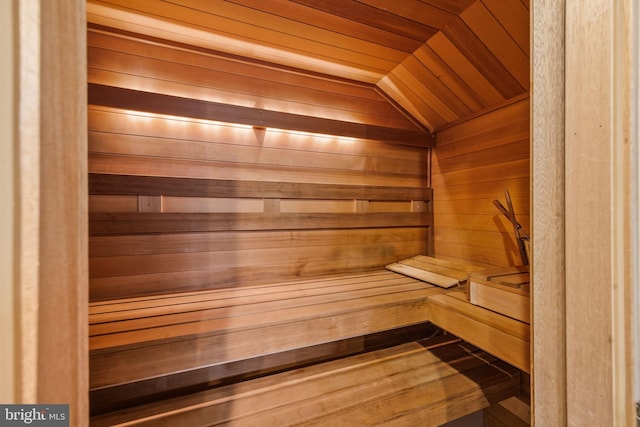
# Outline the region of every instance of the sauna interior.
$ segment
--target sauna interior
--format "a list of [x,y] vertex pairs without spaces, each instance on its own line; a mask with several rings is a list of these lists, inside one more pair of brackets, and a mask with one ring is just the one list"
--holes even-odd
[[[439,426],[470,414],[481,414],[485,426],[529,426],[529,322],[469,303],[468,276],[511,267],[526,271],[513,223],[493,202],[510,200],[521,231],[530,233],[530,63],[529,0],[292,0],[170,1],[88,0],[87,5],[89,228],[90,407],[92,425],[324,425]],[[450,277],[457,270],[456,286],[442,286],[390,270],[387,266],[400,264]]]

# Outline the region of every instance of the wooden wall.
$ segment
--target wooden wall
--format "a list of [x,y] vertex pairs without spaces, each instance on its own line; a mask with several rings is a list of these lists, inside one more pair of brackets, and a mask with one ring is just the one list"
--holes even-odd
[[[388,140],[395,132],[408,130],[402,115],[373,98],[376,92],[367,87],[324,79],[323,93],[314,95],[310,81],[292,72],[288,85],[297,84],[300,90],[280,90],[272,81],[255,81],[238,75],[227,84],[222,80],[234,73],[206,72],[203,64],[221,61],[207,52],[186,51],[183,47],[162,45],[158,42],[89,31],[90,292],[92,300],[144,294],[271,282],[315,275],[375,269],[396,260],[428,251],[431,220],[430,190],[426,187],[428,148]],[[190,112],[189,96],[219,102],[224,91],[235,102],[247,103],[246,93],[262,93],[257,99],[271,102],[283,111],[307,112],[309,118],[318,118],[322,98],[331,97],[343,116],[359,114],[368,130],[393,129],[383,135],[387,140],[337,137],[226,123],[187,117],[184,109],[169,115],[130,109],[135,100],[104,95],[104,91],[120,94],[123,87],[142,96],[179,95]],[[244,100],[232,95],[245,92]],[[346,84],[351,93],[341,94]],[[156,109],[150,98],[149,111]],[[288,92],[291,99],[281,99]],[[99,105],[106,98],[109,105]]]
[[434,206],[435,252],[437,256],[462,259],[497,265],[518,265],[520,261],[512,226],[493,204],[493,199],[499,199],[506,207],[504,189],[509,190],[518,219],[525,231],[530,232],[529,207],[529,171],[530,141],[529,97],[518,97],[500,108],[454,125],[441,131],[436,135],[437,147],[434,151],[432,165],[432,186],[434,193]]

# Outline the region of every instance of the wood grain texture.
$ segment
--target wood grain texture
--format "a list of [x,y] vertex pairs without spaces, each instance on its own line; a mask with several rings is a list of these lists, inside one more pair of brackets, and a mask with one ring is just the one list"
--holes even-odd
[[638,101],[640,93],[636,84],[639,67],[638,60],[638,35],[636,29],[640,20],[637,6],[631,0],[613,4],[612,100],[613,110],[611,147],[612,163],[611,187],[612,191],[612,262],[612,282],[624,284],[612,287],[612,362],[614,417],[616,424],[623,425],[638,422],[638,407],[640,384],[640,353],[637,349],[640,336],[637,326],[640,312],[637,304],[640,288],[633,278],[638,276],[638,217],[632,213],[638,211],[638,182],[633,172],[639,167],[633,141],[637,141],[638,111]]
[[527,324],[472,304],[467,301],[466,294],[461,291],[455,291],[429,297],[429,320],[442,328],[526,372],[530,372],[530,328]]
[[566,281],[565,250],[565,165],[564,153],[565,147],[565,101],[564,96],[565,78],[573,78],[565,74],[565,17],[564,13],[565,1],[545,4],[535,1],[532,10],[532,74],[535,84],[532,91],[532,188],[531,203],[532,215],[533,255],[531,261],[532,299],[532,357],[533,361],[532,384],[532,399],[533,421],[536,425],[566,425],[567,384],[566,371],[566,327],[565,308],[567,301],[565,291]]
[[469,282],[469,299],[471,303],[510,317],[525,323],[530,324],[530,291],[525,287],[511,285],[510,283],[498,283],[493,280],[483,280],[471,278]]
[[[89,32],[89,81],[96,84],[119,87],[134,90],[142,89],[161,94],[215,102],[237,107],[251,107],[269,112],[292,113],[304,112],[306,116],[331,120],[415,131],[421,129],[393,103],[379,94],[372,85],[290,70],[250,60],[222,54],[218,52],[177,44],[169,40],[160,40],[130,33],[119,34],[111,29],[93,26]],[[239,113],[250,111],[239,109]],[[233,117],[246,117],[240,114]]]
[[[0,351],[0,402],[14,402],[18,400],[18,386],[21,376],[19,363],[23,356],[19,352],[17,344],[18,308],[15,283],[18,270],[14,260],[17,255],[15,246],[21,232],[16,232],[16,222],[18,218],[15,205],[17,184],[15,178],[17,170],[13,163],[17,149],[13,143],[5,143],[0,148],[0,192],[3,196],[0,209],[0,233],[14,238],[7,238],[0,242],[0,281],[9,285],[2,287],[0,299],[0,334],[4,337],[4,344]],[[6,71],[0,75],[0,128],[1,138],[6,141],[19,141],[16,129],[17,114],[14,110],[16,95],[16,71],[18,67],[14,65],[18,43],[16,39],[17,16],[14,3],[8,2],[0,4],[1,11],[0,38],[1,50],[8,53],[2,60],[1,65]]]
[[36,402],[70,404],[70,423],[74,425],[87,424],[88,408],[87,392],[88,388],[87,320],[87,300],[88,296],[87,275],[87,166],[86,74],[86,24],[85,3],[81,1],[60,3],[42,1],[40,5],[41,26],[39,34],[41,46],[40,59],[41,73],[39,101],[40,115],[40,155],[39,242],[38,258],[29,260],[32,269],[37,264],[38,278],[38,295],[37,384]]
[[[91,299],[115,298],[154,293],[237,286],[325,274],[374,269],[418,253],[428,253],[432,211],[430,189],[426,188],[426,148],[370,139],[323,136],[272,129],[244,127],[215,121],[140,111],[113,107],[138,98],[114,97],[114,105],[91,105],[89,116],[89,156],[91,207],[91,239],[112,234],[131,244],[137,237],[149,255],[128,255],[119,244],[110,257],[90,256]],[[123,88],[135,88],[139,77],[160,81],[145,96],[174,96],[195,91],[188,103],[224,100],[221,94],[241,94],[239,104],[214,103],[233,115],[236,107],[290,114],[291,107],[305,114],[301,120],[330,120],[332,109],[353,116],[353,124],[368,123],[403,133],[413,126],[370,85],[305,74],[289,69],[278,70],[262,62],[244,61],[201,48],[120,32],[109,34],[106,28],[93,26],[89,33],[90,80],[102,84],[116,84]],[[184,248],[174,245],[171,253],[153,254],[152,242],[143,236],[150,233],[166,236],[194,236],[180,241]],[[343,242],[345,236],[362,234],[376,246],[363,241]],[[247,107],[245,101],[254,97],[265,99],[263,105]],[[193,247],[202,247],[203,238],[208,240],[207,250],[191,251]],[[318,110],[318,103],[326,102],[332,106]],[[206,95],[198,94],[204,86],[212,90]],[[135,210],[127,197],[137,197]],[[109,80],[112,71],[120,76],[115,80]],[[176,105],[172,101],[166,113]]]
[[[201,0],[181,0],[170,4],[156,1],[136,5],[120,0],[95,0],[88,3],[88,17],[93,29],[99,32],[111,31],[130,36],[144,26],[146,40],[172,45],[184,51],[175,55],[190,55],[186,50],[206,52],[211,56],[245,57],[261,63],[265,69],[258,78],[246,69],[220,81],[229,82],[214,89],[194,90],[178,82],[203,81],[202,62],[184,61],[175,66],[154,66],[155,71],[137,79],[123,77],[135,62],[158,62],[153,56],[118,60],[118,68],[107,72],[98,63],[90,71],[90,78],[101,84],[118,81],[123,84],[162,87],[179,96],[198,98],[203,96],[226,97],[227,102],[233,103],[245,98],[258,99],[268,109],[314,109],[316,117],[327,113],[355,117],[360,113],[360,119],[400,123],[401,117],[380,103],[380,110],[371,103],[354,103],[341,110],[338,106],[344,104],[343,91],[333,91],[334,102],[318,103],[316,87],[327,88],[328,75],[376,86],[423,126],[433,131],[460,117],[469,109],[473,112],[529,91],[529,7],[520,0],[496,1],[412,1],[392,3],[378,0],[336,2],[332,1],[302,0],[285,4],[272,0],[256,3],[245,0],[205,2]],[[297,91],[285,90],[291,100],[276,94],[282,88],[304,78],[316,78],[316,85],[300,85]],[[286,81],[275,77],[277,68],[292,71]],[[241,89],[249,81],[257,90],[252,94]],[[119,46],[132,45],[133,41],[122,39]],[[101,52],[105,55],[122,56],[119,52]],[[209,67],[217,74],[225,67]],[[159,46],[150,46],[149,52],[159,50]],[[90,48],[90,58],[99,51]],[[99,40],[106,36],[89,34]]]
[[[565,235],[567,240],[566,253],[566,285],[567,308],[566,318],[567,396],[567,418],[569,426],[609,423],[614,419],[612,341],[612,236],[611,185],[613,166],[611,161],[612,135],[612,87],[611,46],[613,34],[613,2],[596,0],[587,2],[566,1],[566,75],[572,77],[566,79],[565,140],[565,154],[566,216]],[[601,366],[595,373],[584,370],[595,361]],[[581,287],[582,283],[591,283],[586,294]],[[602,99],[600,103],[588,102],[591,97]],[[592,394],[586,392],[587,387],[598,391]],[[591,31],[583,29],[587,22]],[[589,80],[589,91],[584,90]],[[578,265],[584,266],[574,273]]]
[[432,185],[434,194],[435,253],[440,257],[453,257],[481,263],[506,266],[518,263],[518,253],[511,226],[493,204],[493,199],[504,200],[504,189],[509,189],[513,199],[517,217],[525,230],[529,229],[529,100],[525,99],[507,105],[503,108],[458,124],[442,131],[437,136],[438,146],[434,151],[432,173]]
[[[12,342],[7,348],[15,347],[18,364],[13,391],[17,396],[17,400],[36,401],[38,390],[38,308],[39,273],[33,266],[31,261],[39,258],[40,186],[39,156],[41,141],[39,128],[41,120],[40,83],[41,27],[37,18],[40,14],[41,6],[39,2],[33,2],[21,5],[20,9],[10,16],[19,17],[14,28],[20,28],[20,42],[15,44],[20,46],[20,69],[17,65],[12,69],[19,70],[20,109],[18,113],[20,126],[16,127],[14,122],[8,129],[19,129],[20,135],[15,137],[19,144],[17,148],[20,152],[19,156],[21,160],[20,169],[16,170],[13,179],[19,179],[20,184],[13,188],[20,191],[13,211],[19,218],[19,228],[15,232],[16,241],[11,241],[11,246],[19,250],[14,261],[18,263],[19,291],[16,300],[6,301],[19,309],[20,326],[11,333],[19,332],[21,338]],[[16,99],[11,96],[10,101],[15,105]],[[11,160],[15,162],[16,157],[12,155]],[[12,55],[12,59],[16,60],[16,55]],[[15,301],[19,301],[19,305],[15,306]],[[7,203],[14,203],[8,198]]]
[[402,328],[303,348],[230,363],[181,373],[164,377],[131,383],[105,389],[91,390],[91,415],[96,416],[149,402],[149,396],[161,399],[179,395],[188,387],[195,391],[234,384],[314,363],[321,363],[339,358],[360,354],[366,351],[373,351],[423,339],[434,333],[434,326],[426,324],[420,324]]
[[90,220],[91,236],[161,233],[209,232],[233,230],[237,231],[323,229],[343,229],[400,227],[425,227],[433,225],[428,214],[422,213],[371,212],[367,213],[282,213],[278,214],[248,213],[154,213],[144,212],[135,214],[114,212],[116,213],[91,213]]
[[266,109],[232,105],[228,104],[147,92],[89,83],[89,104],[119,108],[147,113],[178,116],[196,119],[212,120],[259,127],[270,127],[287,130],[393,142],[418,146],[433,146],[433,139],[427,132],[412,131],[310,116],[298,114],[266,110]]
[[[422,228],[395,228],[387,228],[385,234],[373,229],[314,230],[237,232],[231,231],[205,233],[108,236],[90,238],[91,300],[127,297],[128,296],[225,287],[274,282],[316,275],[335,274],[347,271],[369,271],[412,254],[424,252],[429,230]],[[151,270],[154,260],[165,263],[164,267],[157,265]],[[125,265],[130,275],[123,275]]]
[[452,278],[447,276],[429,271],[409,265],[398,263],[394,263],[386,266],[387,269],[419,280],[445,288],[448,288],[459,285],[460,281],[456,278]]
[[133,195],[222,198],[272,198],[295,199],[328,199],[351,200],[357,199],[378,200],[415,200],[430,201],[432,196],[431,189],[418,187],[364,186],[341,184],[330,185],[326,184],[279,182],[236,180],[211,180],[142,176],[112,175],[91,173],[89,177],[89,194],[96,195]]
[[[491,52],[518,82],[524,89],[528,88],[530,83],[529,68],[529,57],[514,40],[503,25],[499,22],[487,7],[481,2],[475,2],[460,15],[465,24],[473,31],[474,31]],[[520,17],[521,31],[528,27],[528,15],[519,15],[513,14],[512,17]],[[507,99],[512,97],[508,96]]]
[[384,420],[387,425],[416,425],[435,426],[477,410],[517,392],[519,380],[516,370],[463,343],[438,343],[432,346],[428,340],[406,344],[338,360],[193,395],[97,417],[92,420],[93,425],[120,425],[128,421],[135,425],[174,425],[185,422],[189,425],[203,425],[213,420],[238,425],[252,425],[279,426],[285,423],[312,425],[362,425],[373,420]]
[[[284,351],[406,326],[426,321],[426,297],[441,290],[425,283],[386,271],[375,274],[352,274],[274,285],[203,291],[182,295],[178,294],[161,297],[149,297],[93,304],[91,316],[91,388],[111,385]],[[163,363],[149,365],[148,360],[155,355],[164,354]]]

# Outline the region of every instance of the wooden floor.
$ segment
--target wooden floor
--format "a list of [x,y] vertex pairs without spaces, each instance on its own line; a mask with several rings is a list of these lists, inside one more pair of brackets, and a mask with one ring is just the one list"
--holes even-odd
[[316,365],[209,390],[93,418],[92,423],[95,427],[122,425],[151,426],[210,426],[217,425],[240,426],[355,426],[374,425],[397,426],[436,426],[484,408],[493,403],[518,393],[520,377],[517,369],[454,337],[445,335],[418,342],[413,342]]

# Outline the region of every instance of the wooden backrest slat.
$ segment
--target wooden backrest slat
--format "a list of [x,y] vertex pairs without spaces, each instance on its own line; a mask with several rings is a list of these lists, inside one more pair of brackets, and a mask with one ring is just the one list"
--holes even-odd
[[321,275],[325,276],[330,273],[343,274],[348,271],[355,272],[370,272],[396,260],[396,256],[390,254],[383,257],[377,257],[353,259],[336,259],[304,260],[295,263],[283,262],[276,265],[243,265],[220,267],[213,265],[204,265],[205,270],[199,270],[109,277],[90,279],[94,292],[93,296],[102,300],[117,300],[126,295],[130,297],[143,295],[179,293],[196,290],[232,288],[256,285],[260,286],[275,282],[289,281]]
[[89,195],[155,195],[187,197],[244,198],[321,199],[340,199],[349,200],[353,199],[368,200],[421,200],[428,201],[432,199],[432,191],[429,187],[366,186],[360,185],[283,182],[182,178],[128,175],[120,175],[89,173]]
[[224,288],[200,290],[134,297],[111,300],[97,301],[89,303],[89,314],[95,314],[127,309],[131,303],[135,307],[140,304],[144,305],[146,304],[154,306],[159,305],[164,305],[163,301],[169,301],[175,299],[189,298],[193,296],[197,298],[211,296],[215,299],[220,293],[235,292],[240,292],[245,295],[251,295],[267,293],[282,286],[311,286],[327,284],[339,284],[343,282],[358,281],[364,279],[374,281],[387,279],[397,276],[392,273],[384,270],[378,270],[378,271],[336,275],[321,277],[310,279],[292,280],[262,285],[250,285],[239,288]]
[[[168,296],[162,299],[146,300],[101,306],[101,312],[89,312],[89,323],[93,324],[176,313],[197,311],[209,308],[232,306],[239,306],[263,302],[293,299],[303,297],[337,294],[348,295],[348,293],[368,289],[373,289],[380,293],[392,287],[404,284],[419,283],[413,279],[391,276],[382,280],[371,281],[364,279],[347,283],[331,283],[326,285],[310,283],[305,285],[291,285],[279,287],[268,287],[268,289],[236,289],[222,290],[218,292],[205,291],[185,296]],[[430,286],[421,282],[420,287]]]
[[236,230],[234,231],[266,230],[343,229],[398,227],[427,227],[433,225],[432,215],[425,212],[403,212],[381,213],[374,212],[360,213],[279,213],[275,214],[255,213],[167,213],[142,212],[138,213],[89,213],[90,230],[91,236],[123,235],[128,234],[213,232]]

